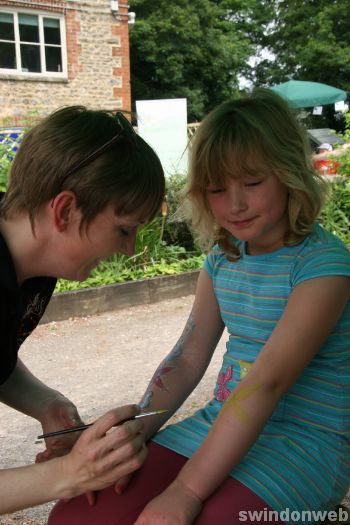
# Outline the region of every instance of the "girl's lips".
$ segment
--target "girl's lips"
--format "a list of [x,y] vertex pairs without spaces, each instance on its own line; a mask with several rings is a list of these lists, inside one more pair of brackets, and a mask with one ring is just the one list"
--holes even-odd
[[244,228],[244,227],[248,226],[254,221],[255,217],[252,218],[238,221],[229,221],[230,223],[236,227],[240,228]]

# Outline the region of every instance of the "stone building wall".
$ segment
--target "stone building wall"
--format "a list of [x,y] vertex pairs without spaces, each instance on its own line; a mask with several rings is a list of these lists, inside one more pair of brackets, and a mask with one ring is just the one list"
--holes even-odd
[[110,0],[67,0],[63,1],[45,0],[0,0],[0,7],[9,7],[23,10],[27,9],[50,13],[55,12],[64,14],[66,30],[68,79],[30,78],[24,75],[12,76],[0,72],[0,125],[12,126],[21,125],[29,116],[46,114],[63,105],[80,104],[95,108],[116,109],[121,108],[127,110],[131,109],[128,15],[127,3],[119,2],[119,18],[112,14]]

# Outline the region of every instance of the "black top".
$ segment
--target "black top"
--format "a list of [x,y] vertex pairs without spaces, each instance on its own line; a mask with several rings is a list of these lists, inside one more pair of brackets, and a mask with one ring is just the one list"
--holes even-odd
[[0,384],[4,383],[12,373],[16,365],[18,351],[22,343],[37,325],[42,316],[53,293],[57,279],[50,277],[37,277],[26,280],[19,287],[12,258],[5,241],[0,233],[0,332],[1,336],[0,351]]

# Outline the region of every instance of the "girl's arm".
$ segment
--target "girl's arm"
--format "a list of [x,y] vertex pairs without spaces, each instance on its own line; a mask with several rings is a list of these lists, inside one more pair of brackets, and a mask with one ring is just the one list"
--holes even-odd
[[[258,437],[283,394],[291,387],[303,370],[313,358],[332,331],[350,296],[350,278],[336,276],[313,279],[298,285],[292,293],[282,316],[249,373],[239,384],[226,401],[211,430],[199,449],[181,470],[177,478],[164,493],[150,503],[144,510],[137,521],[137,525],[158,524],[160,515],[165,514],[169,520],[165,523],[190,524],[200,509],[199,502],[205,500],[223,481],[249,450]],[[172,521],[175,516],[178,521]]]
[[167,413],[156,418],[148,418],[144,422],[144,427],[145,440],[149,439],[182,404],[199,382],[207,368],[213,353],[222,334],[224,326],[221,318],[217,301],[214,294],[210,278],[205,270],[201,270],[198,281],[194,303],[191,313],[181,336],[172,350],[159,366],[150,382],[141,402],[142,408],[146,410],[167,409]]

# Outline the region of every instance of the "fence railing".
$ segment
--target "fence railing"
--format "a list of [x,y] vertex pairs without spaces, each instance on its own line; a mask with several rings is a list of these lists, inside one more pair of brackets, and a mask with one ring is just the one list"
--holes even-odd
[[191,123],[187,125],[187,134],[189,139],[191,139],[195,134],[200,124],[201,123],[197,122],[195,123]]

